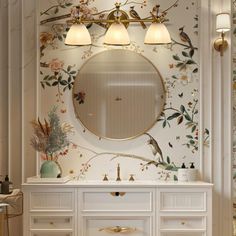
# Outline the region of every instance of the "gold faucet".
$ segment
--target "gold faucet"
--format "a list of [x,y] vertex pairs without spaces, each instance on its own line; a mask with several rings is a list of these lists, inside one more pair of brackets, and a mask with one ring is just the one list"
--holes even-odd
[[121,181],[120,174],[120,164],[118,164],[117,169],[117,176],[116,181]]

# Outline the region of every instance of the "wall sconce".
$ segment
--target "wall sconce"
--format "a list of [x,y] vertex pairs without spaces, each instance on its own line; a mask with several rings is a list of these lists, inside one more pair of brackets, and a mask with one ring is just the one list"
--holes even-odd
[[219,54],[222,56],[223,56],[223,52],[227,49],[228,45],[228,43],[226,39],[225,38],[225,32],[231,31],[230,30],[230,15],[227,13],[221,13],[216,15],[216,31],[220,33],[221,33],[221,37],[215,40],[214,45],[215,50],[221,53]]
[[120,9],[121,4],[116,2],[115,6],[115,10],[109,13],[107,19],[87,19],[80,15],[80,6],[77,7],[77,13],[74,15],[73,24],[69,30],[66,37],[65,42],[66,45],[78,45],[78,46],[91,44],[91,38],[89,32],[84,24],[89,23],[99,23],[97,24],[106,23],[108,28],[105,37],[104,44],[120,46],[125,45],[129,45],[130,41],[128,32],[126,28],[128,27],[129,23],[140,22],[138,23],[150,22],[151,24],[146,34],[144,42],[146,44],[157,44],[155,45],[163,44],[167,44],[171,43],[171,38],[169,33],[166,27],[163,22],[167,21],[165,18],[167,12],[165,11],[161,13],[159,11],[160,5],[155,5],[155,11],[151,13],[150,17],[144,19],[138,18],[130,19],[127,13],[121,10]]

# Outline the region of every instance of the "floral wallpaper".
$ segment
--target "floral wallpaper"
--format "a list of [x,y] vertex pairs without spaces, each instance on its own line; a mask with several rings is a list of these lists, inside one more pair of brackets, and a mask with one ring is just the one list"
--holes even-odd
[[[106,19],[107,15],[113,10],[115,1],[95,0],[39,0],[40,9],[39,13],[40,27],[39,37],[40,65],[39,76],[40,118],[47,118],[47,114],[53,106],[57,106],[57,111],[63,121],[73,125],[74,131],[70,138],[72,143],[67,154],[59,160],[63,170],[63,175],[71,174],[81,179],[102,179],[106,173],[109,179],[116,179],[116,167],[119,162],[121,169],[121,179],[128,179],[131,173],[135,179],[177,179],[177,170],[183,163],[187,166],[194,162],[196,168],[199,168],[199,134],[198,130],[199,122],[199,81],[198,34],[198,13],[200,1],[196,0],[159,0],[160,12],[166,12],[167,27],[171,35],[172,43],[164,46],[145,45],[143,41],[148,23],[142,27],[137,24],[131,24],[128,28],[131,41],[130,46],[118,47],[125,50],[130,50],[141,54],[152,62],[159,71],[163,78],[167,95],[165,107],[155,126],[146,133],[132,140],[120,141],[113,141],[99,138],[85,129],[76,118],[74,113],[72,89],[74,81],[82,65],[94,55],[101,51],[113,49],[117,47],[104,45],[103,41],[106,30],[106,24],[87,24],[92,40],[92,45],[79,47],[73,46],[66,46],[64,42],[67,32],[71,24],[72,17],[75,13],[75,6],[80,4],[82,14],[87,18],[95,18]],[[131,10],[135,10],[138,15],[143,18],[150,16],[150,11],[155,10],[156,0],[120,0],[122,10],[126,11],[132,19]],[[204,145],[209,146],[209,132],[206,127],[204,134]]]

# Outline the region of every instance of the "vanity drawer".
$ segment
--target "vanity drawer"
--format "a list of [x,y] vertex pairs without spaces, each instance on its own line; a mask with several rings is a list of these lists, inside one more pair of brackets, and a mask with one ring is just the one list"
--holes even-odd
[[66,192],[31,192],[30,195],[30,211],[73,211],[74,207],[74,193],[72,192],[68,192],[64,191]]
[[195,229],[204,230],[206,227],[206,220],[204,216],[161,216],[160,219],[160,228],[163,229],[177,229],[175,230],[182,229],[188,230]]
[[152,207],[153,191],[136,191],[112,189],[113,190],[105,191],[107,190],[94,192],[90,191],[84,191],[82,194],[83,203],[82,206],[82,211],[87,212],[95,211],[97,212],[112,211],[112,212],[116,211],[120,212],[129,211],[133,211],[135,212],[140,211],[144,211],[148,212],[152,211]]
[[100,218],[102,217],[98,218],[88,218],[84,219],[85,221],[85,231],[83,235],[84,236],[108,236],[113,234],[120,235],[142,236],[152,236],[151,226],[149,217],[144,218],[137,218],[139,217],[134,218],[122,217],[118,218],[110,217],[106,217]]
[[168,191],[160,192],[160,198],[159,202],[161,211],[206,211],[206,192],[183,191],[179,190],[175,191]]
[[41,231],[36,231],[32,232],[31,230],[30,236],[71,236],[75,235],[71,232],[57,232]]
[[206,233],[204,232],[178,232],[174,231],[176,232],[163,232],[159,235],[162,236],[206,236]]
[[31,229],[72,229],[73,225],[73,217],[71,216],[31,216]]

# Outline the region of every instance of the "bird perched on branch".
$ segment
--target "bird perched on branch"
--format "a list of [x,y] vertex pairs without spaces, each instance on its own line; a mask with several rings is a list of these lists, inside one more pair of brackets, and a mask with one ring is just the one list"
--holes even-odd
[[184,32],[184,26],[180,28],[179,27],[180,34],[179,32],[180,39],[184,42],[188,43],[188,44],[192,51],[193,50],[194,52],[194,46],[193,46],[190,38],[187,34],[187,33]]
[[[138,13],[134,10],[134,6],[131,6],[130,9],[129,13],[132,18],[137,19],[141,19],[141,18]],[[144,22],[140,22],[140,23],[144,30],[146,27],[146,26]]]
[[158,16],[159,16],[159,11],[160,5],[155,5],[152,10],[153,15]]
[[145,133],[145,135],[147,135],[150,139],[148,140],[148,144],[151,146],[153,155],[156,156],[157,152],[158,153],[161,159],[161,162],[164,163],[163,155],[161,150],[157,142],[149,133]]

